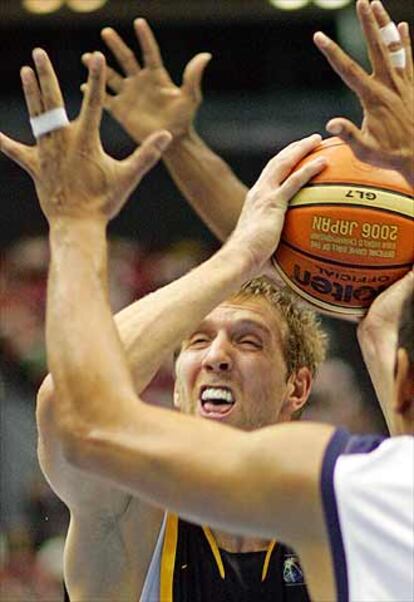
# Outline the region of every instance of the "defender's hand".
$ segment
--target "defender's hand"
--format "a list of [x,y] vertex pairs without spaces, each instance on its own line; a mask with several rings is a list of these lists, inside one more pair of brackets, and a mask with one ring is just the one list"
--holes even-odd
[[269,161],[255,184],[248,193],[236,227],[229,240],[235,242],[240,245],[240,249],[250,253],[254,273],[260,271],[276,249],[279,242],[284,223],[285,214],[290,200],[299,190],[303,186],[326,166],[326,159],[322,157],[312,160],[293,173],[291,173],[299,162],[320,144],[322,136],[315,134],[291,144]]
[[[102,38],[114,55],[123,75],[108,66],[106,70],[106,83],[112,94],[106,94],[105,107],[134,140],[140,142],[148,135],[160,129],[168,129],[175,139],[185,134],[190,130],[197,109],[202,100],[201,83],[204,70],[211,57],[209,53],[202,53],[195,56],[185,67],[181,88],[175,85],[164,66],[158,45],[152,30],[144,19],[135,19],[134,28],[142,51],[143,65],[139,63],[133,52],[113,28],[105,28],[102,32]],[[92,55],[87,53],[82,58],[83,63],[88,66]]]
[[361,321],[358,327],[359,335],[363,334],[363,331],[368,329],[383,332],[388,336],[388,331],[393,330],[397,335],[399,319],[402,307],[406,299],[414,290],[414,265],[413,268],[403,277],[391,285],[374,300],[365,316]]
[[[92,218],[108,221],[121,209],[129,194],[148,170],[154,165],[171,139],[171,135],[166,131],[156,133],[128,158],[122,161],[115,160],[105,153],[100,142],[99,128],[105,91],[105,60],[102,54],[96,52],[90,62],[88,86],[79,117],[68,125],[39,137],[36,146],[30,147],[12,140],[4,135],[0,136],[0,150],[22,166],[33,178],[42,209],[49,221],[59,217]],[[56,108],[63,107],[64,103],[58,80],[48,56],[44,50],[36,49],[33,53],[35,68],[23,67],[21,74],[23,88],[30,116],[34,117]]]
[[[380,29],[390,23],[391,19],[380,2],[376,0],[370,4],[367,0],[359,0],[357,4],[357,13],[366,39],[373,71],[371,75],[367,73],[336,44],[321,32],[315,33],[314,40],[316,45],[326,57],[333,68],[359,99],[363,108],[364,118],[360,129],[349,120],[338,117],[327,123],[327,130],[332,134],[338,136],[350,145],[358,158],[378,166],[400,170],[409,182],[414,183],[414,76],[413,61],[408,24],[401,22],[398,26],[401,42],[386,46],[381,38]],[[394,66],[389,53],[405,49],[405,67]]]

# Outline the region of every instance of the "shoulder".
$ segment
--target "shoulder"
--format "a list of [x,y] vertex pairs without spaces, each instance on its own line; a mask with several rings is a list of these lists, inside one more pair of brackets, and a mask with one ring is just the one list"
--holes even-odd
[[414,475],[414,436],[399,436],[375,441],[371,440],[356,442],[353,449],[351,440],[351,451],[343,453],[337,460],[334,473],[334,481],[336,489],[344,489],[343,495],[345,495],[345,486],[348,493],[352,491],[355,496],[360,489],[360,494],[372,487],[380,486],[389,489],[401,481],[405,481],[407,488],[413,482],[413,478],[404,478],[408,475]]
[[[390,575],[388,550],[392,550],[393,562],[404,572],[408,559],[412,554],[412,538],[414,507],[414,439],[411,435],[389,438],[355,437],[339,432],[333,438],[327,449],[322,476],[322,494],[325,514],[339,591],[344,593],[344,599],[348,599],[348,587],[351,599],[361,599],[359,590],[354,590],[361,581],[356,577],[359,571],[376,576],[376,588],[387,588],[387,575]],[[390,593],[386,599],[405,599]],[[406,577],[394,582],[402,584],[407,582]],[[390,590],[395,593],[395,587]]]

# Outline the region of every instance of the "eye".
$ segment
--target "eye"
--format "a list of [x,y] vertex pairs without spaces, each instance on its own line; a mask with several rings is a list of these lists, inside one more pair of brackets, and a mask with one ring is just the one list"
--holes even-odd
[[210,339],[207,335],[203,334],[197,334],[192,337],[191,338],[188,345],[190,347],[195,347],[197,348],[202,347],[209,344],[210,340]]
[[239,345],[241,345],[246,348],[259,349],[261,349],[263,345],[262,344],[258,339],[250,337],[243,337],[238,341]]

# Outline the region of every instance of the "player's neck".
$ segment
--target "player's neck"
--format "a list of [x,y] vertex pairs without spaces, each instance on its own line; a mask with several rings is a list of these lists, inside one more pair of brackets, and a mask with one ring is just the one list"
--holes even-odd
[[267,550],[269,545],[270,541],[265,539],[255,538],[240,537],[216,530],[212,530],[212,532],[216,541],[218,548],[229,552],[236,553],[253,552]]

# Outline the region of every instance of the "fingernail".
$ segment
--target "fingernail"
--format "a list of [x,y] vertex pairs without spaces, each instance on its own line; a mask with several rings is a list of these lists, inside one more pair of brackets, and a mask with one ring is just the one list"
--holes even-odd
[[404,21],[400,23],[399,26],[401,28],[402,32],[404,35],[408,35],[409,31],[409,26],[407,22]]
[[316,143],[316,142],[320,142],[322,140],[322,136],[318,133],[313,133],[315,134],[310,135],[308,139]]
[[91,66],[96,69],[100,67],[102,63],[102,61],[103,55],[99,52],[94,52],[92,55]]
[[365,14],[369,14],[371,9],[370,10],[370,5],[364,0],[360,0],[359,7],[361,11]]
[[45,51],[43,49],[39,48],[35,48],[32,53],[32,56],[35,62],[43,59],[45,55]]
[[328,123],[326,127],[327,130],[332,134],[336,135],[340,134],[342,130],[342,126],[340,124],[336,123],[330,124],[332,123]]
[[314,34],[314,40],[317,45],[322,48],[326,48],[329,44],[330,40],[323,32],[319,31]]
[[171,133],[167,131],[163,133],[163,137],[161,137],[158,141],[158,146],[161,151],[164,151],[169,145],[172,139],[172,137]]
[[24,83],[28,83],[29,79],[30,68],[27,66],[23,66],[20,71],[20,75],[22,80]]

